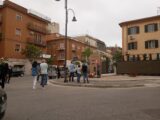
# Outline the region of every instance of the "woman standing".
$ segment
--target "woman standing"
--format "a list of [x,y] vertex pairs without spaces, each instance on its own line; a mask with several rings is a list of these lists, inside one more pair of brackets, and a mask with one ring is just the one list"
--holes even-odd
[[37,65],[38,65],[36,61],[35,60],[32,64],[32,69],[33,83],[33,89],[36,89],[37,78],[38,72]]

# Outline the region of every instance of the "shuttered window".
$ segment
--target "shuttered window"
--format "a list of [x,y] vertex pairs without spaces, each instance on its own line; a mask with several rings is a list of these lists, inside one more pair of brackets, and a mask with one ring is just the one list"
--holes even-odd
[[128,50],[136,50],[137,48],[137,42],[130,42],[132,43],[128,43]]
[[145,47],[146,49],[153,48],[158,48],[159,46],[159,44],[158,40],[148,40],[150,41],[145,41]]
[[156,23],[151,24],[145,25],[145,30],[146,34],[148,32],[153,32],[158,31],[158,24]]
[[133,27],[128,28],[128,35],[132,35],[140,33],[139,32],[139,27],[137,26]]

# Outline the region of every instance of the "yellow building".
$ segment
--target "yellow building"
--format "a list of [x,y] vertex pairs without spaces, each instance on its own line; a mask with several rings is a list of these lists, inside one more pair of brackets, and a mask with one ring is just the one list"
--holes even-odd
[[156,16],[154,16],[140,19],[123,22],[119,24],[121,26],[122,30],[122,52],[125,61],[129,61],[146,60],[160,60],[160,15]]

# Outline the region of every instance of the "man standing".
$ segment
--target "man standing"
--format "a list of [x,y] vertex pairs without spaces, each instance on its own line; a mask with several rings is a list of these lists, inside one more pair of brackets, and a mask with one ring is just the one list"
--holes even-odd
[[82,67],[83,79],[83,80],[85,84],[87,80],[87,83],[89,83],[88,76],[88,68],[87,63],[83,63]]
[[43,87],[45,87],[43,86],[47,84],[48,72],[48,65],[44,59],[43,58],[41,65],[40,63],[41,75],[41,86]]
[[70,73],[69,77],[69,81],[75,82],[74,81],[74,77],[75,67],[72,61],[71,64],[69,66],[69,73]]

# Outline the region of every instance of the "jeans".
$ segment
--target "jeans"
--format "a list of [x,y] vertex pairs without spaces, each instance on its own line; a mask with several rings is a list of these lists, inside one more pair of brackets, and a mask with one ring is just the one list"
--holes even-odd
[[41,74],[41,86],[44,87],[44,85],[48,84],[47,83],[47,74]]
[[87,83],[89,83],[88,77],[88,73],[83,73],[83,79],[84,83],[85,83],[87,79]]
[[80,83],[81,74],[77,73],[77,82]]
[[[73,81],[72,82],[74,81],[74,72],[70,72],[69,81]],[[72,79],[73,80],[71,80],[71,79]]]

